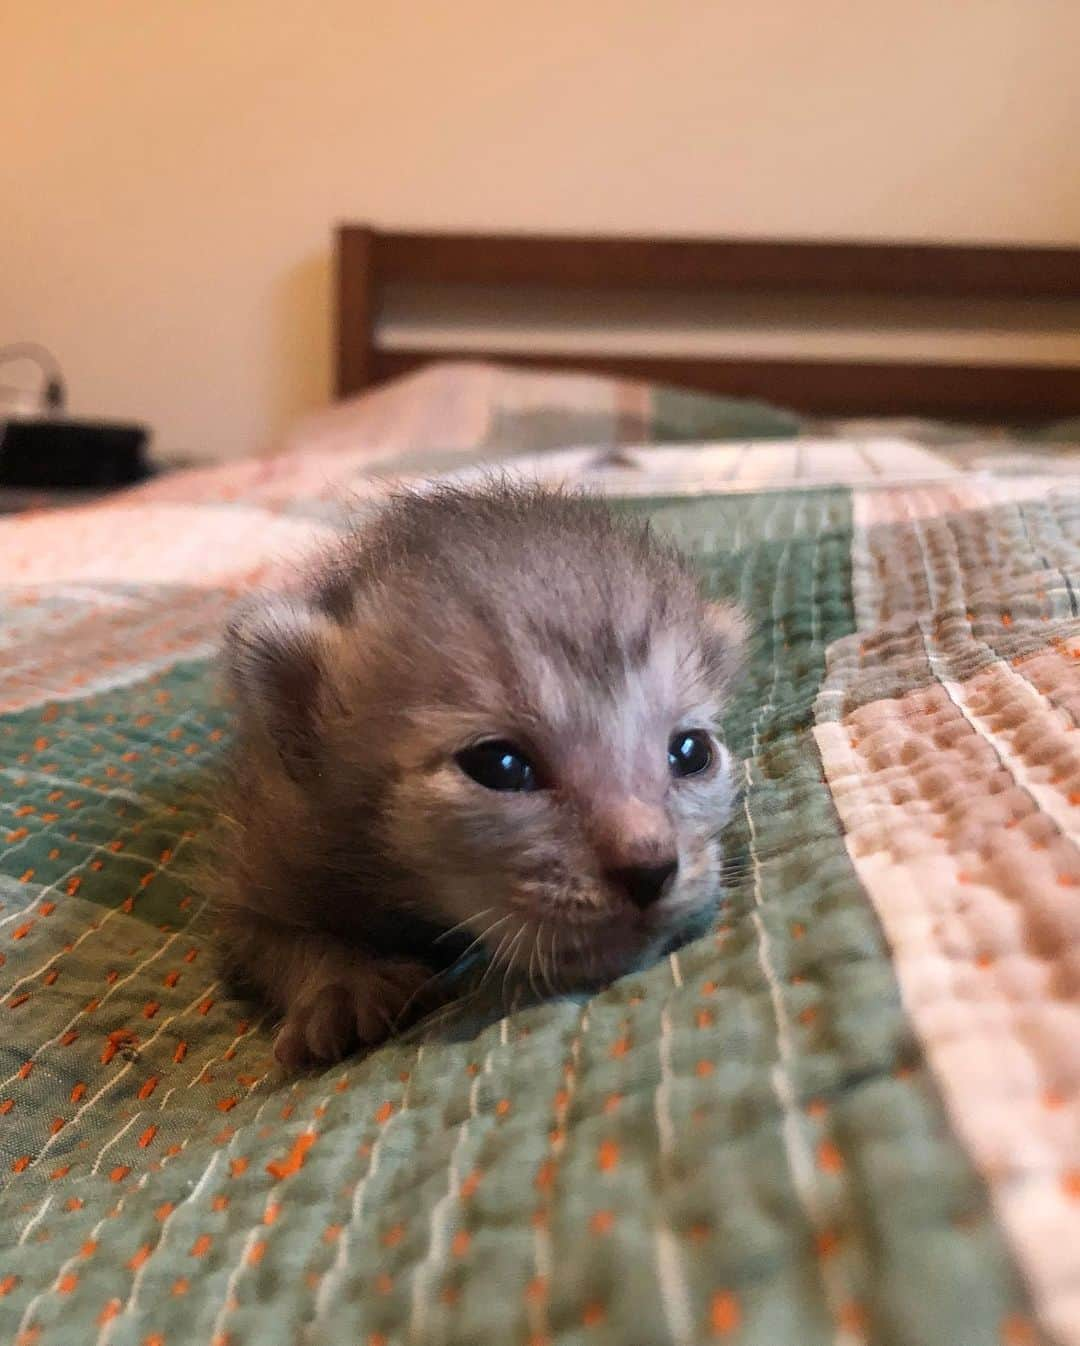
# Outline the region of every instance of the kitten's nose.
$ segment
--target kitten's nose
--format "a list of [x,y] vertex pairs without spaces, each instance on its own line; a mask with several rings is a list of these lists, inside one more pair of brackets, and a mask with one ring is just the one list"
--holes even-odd
[[612,884],[622,891],[634,905],[643,910],[655,903],[660,897],[665,887],[678,870],[678,860],[673,858],[656,864],[627,866],[608,870],[606,876]]

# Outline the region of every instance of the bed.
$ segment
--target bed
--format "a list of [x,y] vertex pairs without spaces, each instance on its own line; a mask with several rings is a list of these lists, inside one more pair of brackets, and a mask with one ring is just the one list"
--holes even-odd
[[[435,239],[348,228],[340,234],[339,402],[302,425],[279,454],[170,476],[92,506],[0,519],[0,1337],[24,1346],[324,1343],[565,1346],[823,1343],[1080,1343],[1080,626],[1080,454],[1076,371],[1063,364],[898,373],[855,360],[693,358],[596,355],[384,345],[378,319],[390,280],[544,287],[553,268],[590,292],[655,275],[655,285],[804,285],[870,284],[1079,298],[1080,254],[897,248],[741,251],[729,244]],[[742,765],[743,803],[729,831],[730,872],[715,924],[669,958],[587,998],[478,1004],[329,1071],[285,1079],[274,1066],[268,1023],[222,988],[214,966],[212,918],[191,875],[210,821],[205,800],[231,728],[213,663],[222,616],[241,591],[282,581],[293,556],[337,531],[346,511],[375,508],[390,485],[445,472],[465,479],[491,467],[608,493],[617,509],[645,512],[695,556],[708,592],[739,599],[753,619],[750,670],[722,728]]]

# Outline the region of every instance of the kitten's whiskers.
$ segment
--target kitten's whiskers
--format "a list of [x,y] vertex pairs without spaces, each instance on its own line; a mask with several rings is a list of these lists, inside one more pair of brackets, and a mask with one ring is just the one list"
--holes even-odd
[[[490,907],[470,915],[442,932],[432,942],[437,945],[458,931],[466,927],[470,927],[472,923],[477,922],[490,915],[494,908]],[[492,927],[488,927],[484,934],[489,934]]]
[[[482,944],[493,932],[511,918],[511,914],[507,913],[490,924],[478,935],[446,971],[443,975],[448,975],[464,961],[478,945]],[[489,907],[488,912],[494,909]]]
[[[457,969],[461,966],[476,947],[480,944],[498,927],[511,917],[507,914],[488,925],[448,967],[436,972],[417,988],[394,1018],[390,1027],[391,1033],[395,1031],[419,997],[433,984],[443,980],[449,980]],[[495,908],[487,908],[481,915],[487,914]],[[464,926],[468,922],[462,921],[455,929]]]
[[500,996],[504,1004],[506,1003],[506,993],[509,978],[514,969],[517,958],[519,945],[528,928],[528,922],[522,922],[507,952],[501,988]]
[[492,955],[477,987],[477,994],[481,991],[487,982],[493,970],[498,967],[505,946],[515,938],[519,931],[505,935],[501,938],[498,946]]
[[557,952],[557,944],[558,926],[553,921],[551,935],[551,947],[550,962],[552,991],[557,994],[561,987],[561,982],[559,974]]

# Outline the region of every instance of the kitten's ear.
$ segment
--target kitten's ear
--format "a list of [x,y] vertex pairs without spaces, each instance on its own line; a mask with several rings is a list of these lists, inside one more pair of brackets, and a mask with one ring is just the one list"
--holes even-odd
[[263,595],[249,599],[233,611],[226,628],[226,659],[230,681],[243,709],[265,732],[290,775],[297,779],[314,766],[318,747],[318,713],[327,665],[335,641],[340,637],[340,628],[324,614],[309,607],[299,598]]
[[718,694],[726,693],[744,669],[748,628],[746,619],[739,609],[727,603],[706,602],[704,607],[706,656],[710,678]]

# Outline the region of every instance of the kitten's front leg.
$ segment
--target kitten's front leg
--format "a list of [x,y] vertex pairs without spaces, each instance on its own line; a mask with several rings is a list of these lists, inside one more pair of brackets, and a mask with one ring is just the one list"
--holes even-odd
[[424,991],[436,984],[432,968],[418,962],[381,959],[327,937],[281,926],[257,917],[234,946],[245,979],[255,983],[269,1003],[284,1016],[273,1046],[278,1061],[289,1070],[337,1061],[359,1047],[376,1045],[387,1037],[407,1007],[420,1009]]

